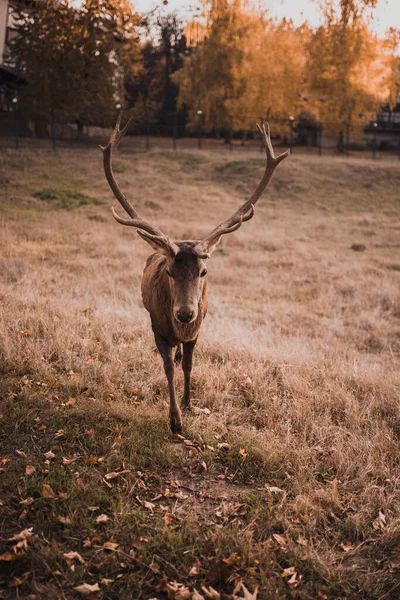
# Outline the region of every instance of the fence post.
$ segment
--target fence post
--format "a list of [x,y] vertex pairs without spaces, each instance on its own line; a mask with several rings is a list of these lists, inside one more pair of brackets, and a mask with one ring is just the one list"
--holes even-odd
[[18,108],[18,97],[13,97],[12,101],[14,108],[14,129],[15,141],[16,149],[19,149],[19,137],[17,112]]
[[56,149],[56,142],[55,129],[55,125],[54,110],[52,107],[51,114],[51,126],[52,144],[53,150],[55,153]]
[[202,145],[201,142],[202,142],[201,135],[201,118],[203,113],[202,110],[198,110],[197,113],[197,125],[198,145],[198,149],[200,150]]
[[376,130],[378,126],[378,125],[375,121],[373,124],[373,132],[372,151],[372,158],[375,159],[376,159],[376,149],[377,143],[376,134]]
[[174,111],[173,116],[173,150],[176,151],[177,147],[177,113],[178,112]]
[[320,157],[322,154],[322,144],[323,130],[323,126],[321,123],[318,128],[318,153]]
[[289,116],[290,137],[290,153],[293,153],[293,130],[294,116]]

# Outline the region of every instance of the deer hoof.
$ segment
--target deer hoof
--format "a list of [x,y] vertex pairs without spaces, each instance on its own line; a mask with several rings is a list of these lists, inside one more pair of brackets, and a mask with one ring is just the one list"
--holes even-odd
[[182,431],[182,423],[181,419],[179,415],[171,415],[170,418],[170,427],[173,434],[180,434]]
[[190,402],[188,403],[183,403],[182,406],[182,410],[184,411],[193,412],[193,407],[191,403]]

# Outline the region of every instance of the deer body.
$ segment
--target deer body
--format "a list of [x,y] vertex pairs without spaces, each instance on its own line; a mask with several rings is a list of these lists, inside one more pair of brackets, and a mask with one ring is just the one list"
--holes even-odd
[[[207,275],[204,276],[202,290],[197,290],[198,286],[191,290],[189,285],[183,288],[184,297],[179,299],[185,304],[179,305],[182,311],[188,303],[190,311],[190,304],[197,304],[197,316],[187,323],[182,322],[174,317],[174,303],[171,291],[171,278],[168,274],[168,261],[166,257],[158,252],[148,257],[144,271],[141,285],[143,304],[149,313],[157,347],[163,359],[165,372],[167,377],[170,397],[170,422],[171,430],[175,433],[181,432],[182,426],[181,412],[175,396],[175,363],[182,361],[182,366],[184,374],[184,393],[182,403],[182,408],[191,410],[190,393],[190,382],[192,366],[192,356],[202,322],[207,312]],[[191,263],[195,262],[193,255],[181,250],[175,257],[180,260]],[[174,359],[173,352],[174,347],[178,347]],[[183,313],[176,308],[175,312]]]
[[[175,363],[182,359],[182,366],[184,374],[184,391],[181,408],[191,409],[190,394],[190,383],[193,352],[202,322],[206,315],[208,298],[207,293],[207,272],[206,263],[223,235],[234,232],[246,221],[250,220],[254,214],[254,206],[271,180],[275,168],[289,154],[288,150],[275,158],[271,143],[268,126],[257,126],[263,137],[267,158],[264,174],[254,193],[232,216],[212,230],[210,234],[202,240],[173,241],[158,229],[142,219],[121,191],[114,178],[111,162],[113,149],[119,144],[130,123],[120,131],[121,113],[108,144],[103,150],[105,176],[114,194],[131,219],[120,218],[113,209],[113,216],[121,224],[135,227],[139,236],[156,251],[147,260],[142,279],[142,296],[144,305],[150,316],[156,344],[164,363],[164,368],[168,382],[170,401],[170,425],[173,433],[180,433],[182,429],[181,411],[175,396]],[[173,350],[178,347],[174,359]]]

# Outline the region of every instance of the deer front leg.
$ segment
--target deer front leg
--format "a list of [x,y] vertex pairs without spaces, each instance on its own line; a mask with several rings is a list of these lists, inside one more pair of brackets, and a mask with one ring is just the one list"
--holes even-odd
[[192,406],[190,398],[190,385],[192,365],[192,360],[193,352],[197,339],[196,340],[188,342],[183,343],[183,355],[182,366],[184,374],[184,393],[182,403],[182,408],[185,409],[191,410]]
[[176,400],[175,394],[174,377],[174,368],[173,347],[163,338],[157,334],[155,334],[155,339],[157,347],[162,357],[164,364],[164,368],[168,382],[170,401],[170,425],[172,433],[181,433],[182,429],[182,422],[180,409]]

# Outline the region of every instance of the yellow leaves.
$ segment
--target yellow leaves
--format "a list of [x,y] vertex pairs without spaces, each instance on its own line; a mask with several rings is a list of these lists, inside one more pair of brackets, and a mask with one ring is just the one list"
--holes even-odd
[[101,591],[99,586],[98,583],[92,585],[90,584],[85,583],[80,585],[73,588],[76,591],[84,596],[87,596],[93,593]]

